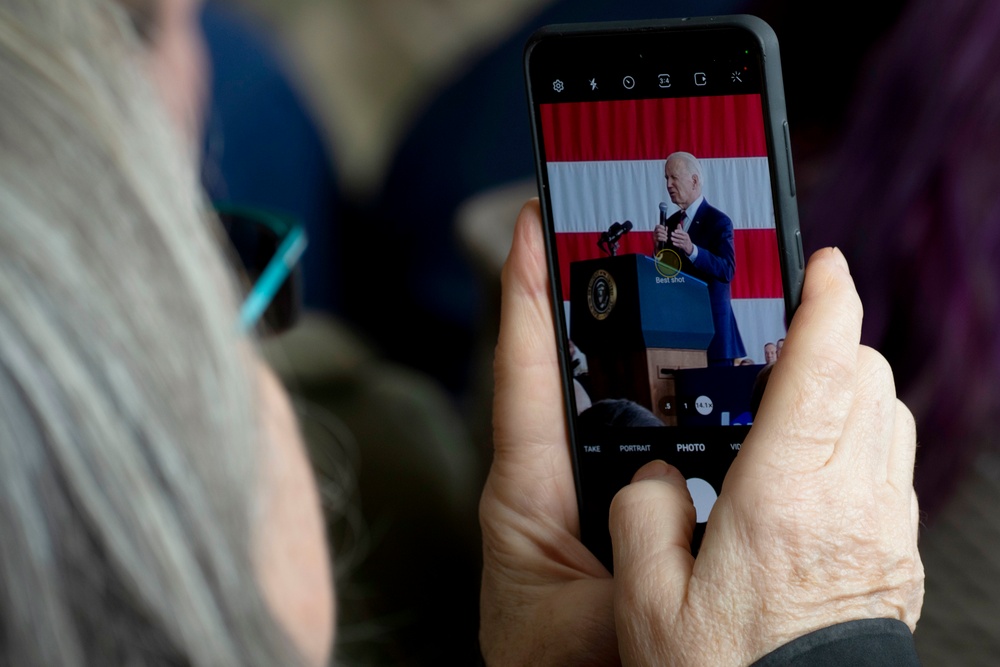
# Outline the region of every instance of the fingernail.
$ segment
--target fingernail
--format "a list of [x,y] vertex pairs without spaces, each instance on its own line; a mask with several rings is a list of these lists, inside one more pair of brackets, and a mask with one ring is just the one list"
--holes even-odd
[[674,469],[662,460],[655,460],[646,464],[639,469],[632,478],[632,482],[636,482],[653,479],[664,479],[672,475]]
[[850,269],[848,264],[846,258],[842,252],[838,247],[832,247],[834,261],[836,265],[843,269],[846,273],[850,274]]

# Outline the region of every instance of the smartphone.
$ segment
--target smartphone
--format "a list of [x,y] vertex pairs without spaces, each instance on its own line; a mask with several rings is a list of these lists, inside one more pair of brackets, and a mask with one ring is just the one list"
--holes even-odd
[[663,459],[684,473],[696,508],[695,553],[728,469],[751,426],[763,388],[801,294],[804,264],[777,40],[773,30],[760,18],[738,15],[634,22],[551,25],[537,31],[525,46],[524,63],[540,195],[583,542],[613,571],[608,515],[612,498],[648,460]]

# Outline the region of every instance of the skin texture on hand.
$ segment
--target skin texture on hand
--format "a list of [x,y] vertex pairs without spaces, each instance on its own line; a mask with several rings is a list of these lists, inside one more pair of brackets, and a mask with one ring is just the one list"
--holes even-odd
[[617,665],[619,660],[613,613],[613,583],[610,574],[579,540],[579,519],[568,441],[538,201],[526,203],[517,221],[512,249],[503,270],[501,324],[495,359],[494,440],[493,462],[479,506],[484,548],[480,642],[487,665]]
[[689,234],[683,230],[679,228],[670,233],[670,242],[683,251],[686,255],[690,256],[693,252],[693,242],[692,242]]
[[647,463],[616,497],[610,514],[616,573],[615,612],[622,662],[627,665],[745,665],[801,635],[842,621],[869,618],[896,618],[915,628],[923,598],[923,569],[917,547],[918,507],[912,484],[916,432],[910,412],[896,398],[891,370],[879,353],[859,345],[863,311],[845,262],[838,250],[817,251],[808,264],[801,304],[773,370],[757,418],[728,475],[710,517],[697,560],[689,552],[695,512],[680,472],[662,462]]
[[665,225],[658,224],[654,228],[654,237],[657,243],[666,243],[670,241],[670,233],[668,229]]

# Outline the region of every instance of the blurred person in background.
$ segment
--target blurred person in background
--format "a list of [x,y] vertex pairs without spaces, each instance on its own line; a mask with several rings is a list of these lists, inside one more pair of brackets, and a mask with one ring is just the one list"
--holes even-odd
[[[310,237],[303,260],[301,317],[291,327],[261,341],[261,350],[291,393],[315,470],[321,479],[330,539],[342,548],[338,565],[344,580],[339,594],[350,601],[340,619],[343,626],[338,651],[343,655],[401,665],[470,660],[477,654],[476,639],[480,553],[475,509],[485,467],[451,401],[430,377],[387,362],[369,342],[336,317],[332,258],[326,245],[334,237],[333,207],[339,194],[329,156],[291,67],[273,36],[238,4],[196,0],[120,0],[145,47],[137,53],[178,134],[178,142],[193,165],[201,164],[202,180],[210,198],[294,215],[303,221]],[[433,629],[444,620],[461,638],[449,643],[432,640]],[[447,575],[452,585],[443,590],[436,583]]]
[[317,492],[287,398],[236,325],[239,286],[223,256],[189,159],[143,74],[133,66],[137,46],[120,10],[97,0],[52,0],[44,3],[5,1],[0,8],[0,263],[0,618],[0,663],[12,665],[323,665],[329,655],[333,617],[332,582]]
[[827,159],[814,165],[814,184],[803,198],[802,237],[811,248],[837,244],[849,259],[865,308],[864,341],[880,350],[893,367],[899,394],[913,411],[920,435],[914,483],[926,514],[921,546],[927,568],[927,605],[916,640],[925,665],[993,665],[1000,652],[1000,524],[995,509],[1000,500],[1000,456],[995,443],[1000,422],[1000,267],[1000,73],[1000,4],[987,0],[962,0],[946,3],[912,0],[899,21],[869,58],[848,121]]
[[777,347],[775,343],[767,342],[764,347],[764,363],[769,364],[775,362],[777,359]]
[[[144,67],[151,79],[171,120],[181,133],[186,148],[193,151],[199,147],[205,124],[205,115],[209,104],[210,66],[208,50],[200,28],[200,19],[203,0],[117,0],[126,8],[139,36],[148,47]],[[191,159],[199,159],[200,155],[193,153]]]
[[[316,461],[325,463],[341,452],[330,452],[331,439],[360,446],[365,475],[358,482],[355,458],[336,459],[335,481],[326,477],[332,466],[314,464],[328,490],[325,521],[351,533],[355,548],[337,564],[351,569],[353,587],[343,586],[340,592],[352,601],[341,618],[347,628],[366,626],[364,635],[344,633],[338,646],[393,661],[402,654],[432,662],[435,656],[472,656],[476,653],[479,547],[475,510],[481,478],[470,459],[458,419],[437,388],[425,379],[381,362],[363,343],[345,334],[331,339],[330,328],[311,328],[313,343],[295,349],[322,350],[289,369],[288,356],[267,349],[277,341],[267,340],[260,349],[284,362],[282,381],[297,381],[296,411],[322,391],[331,393],[310,406],[307,435],[328,428],[321,436],[307,442]],[[169,140],[184,168],[196,174],[199,134],[207,102],[206,89],[211,73],[200,22],[204,17],[200,2],[122,1],[142,43],[116,44],[121,37],[108,27],[108,40],[118,59],[125,53],[155,85],[151,95],[166,109],[170,129],[153,128]],[[461,639],[447,644],[428,641],[427,610],[436,610],[439,619],[452,618]],[[60,6],[38,14],[36,30],[44,43],[60,39],[55,27],[71,13]],[[329,614],[311,613],[312,619],[299,625],[321,641]],[[91,229],[81,223],[81,233],[94,234],[128,252],[117,230]],[[189,224],[170,225],[172,208],[159,214],[165,226],[159,233],[185,234]],[[346,427],[325,411],[338,399],[345,413]],[[201,276],[198,290],[214,284],[227,277],[212,273]],[[367,500],[364,519],[357,519],[357,485]],[[213,397],[192,391],[187,396],[192,403],[203,402],[208,410]],[[102,221],[107,214],[78,205],[81,215]],[[253,499],[253,487],[241,476],[242,499]],[[309,596],[324,592],[323,581],[308,581]],[[272,547],[295,549],[294,539],[270,541]],[[183,290],[163,284],[158,288],[182,300]],[[282,517],[285,526],[297,531],[301,523],[297,517]],[[295,478],[305,495],[316,491],[310,482]],[[182,186],[166,180],[163,187],[173,191],[180,198]],[[303,365],[313,372],[308,378],[294,377]],[[150,279],[169,282],[167,277],[150,269]],[[198,437],[199,448],[221,436]],[[12,168],[26,161],[12,156],[5,163]],[[222,230],[206,219],[200,221],[215,234]],[[274,659],[269,664],[294,664],[293,659]],[[188,344],[200,334],[192,331],[182,339]],[[141,165],[132,164],[127,168],[142,176]],[[80,171],[100,174],[99,164]],[[319,388],[304,385],[319,376]],[[137,278],[119,278],[126,287]],[[276,384],[271,381],[267,394],[275,393]],[[270,632],[257,630],[263,642]],[[168,166],[177,161],[169,156],[163,159]],[[141,145],[138,137],[121,138]],[[216,451],[223,465],[229,458]],[[302,520],[315,518],[301,510]],[[309,605],[301,604],[301,613],[309,612]],[[437,598],[426,602],[432,589]],[[135,76],[132,72],[108,76]]]

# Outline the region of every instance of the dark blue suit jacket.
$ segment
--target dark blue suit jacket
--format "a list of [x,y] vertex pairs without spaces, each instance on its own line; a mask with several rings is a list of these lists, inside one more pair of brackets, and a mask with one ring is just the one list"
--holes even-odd
[[[697,258],[693,263],[682,251],[678,251],[682,259],[682,271],[707,283],[711,302],[715,334],[708,348],[708,359],[710,364],[743,357],[746,353],[732,308],[730,284],[735,273],[735,253],[733,224],[729,217],[703,200],[693,217],[689,232],[692,243],[698,247]],[[674,220],[672,215],[667,226]]]

